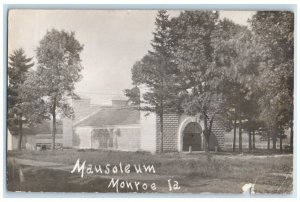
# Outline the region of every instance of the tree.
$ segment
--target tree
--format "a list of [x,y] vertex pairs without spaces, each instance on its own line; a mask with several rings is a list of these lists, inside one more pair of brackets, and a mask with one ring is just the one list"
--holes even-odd
[[50,30],[52,31],[48,31],[41,41],[37,49],[37,58],[38,64],[36,74],[37,80],[35,84],[39,86],[41,95],[47,109],[48,116],[52,118],[53,127],[52,128],[52,150],[56,149],[55,148],[56,122],[58,114],[69,117],[72,116],[73,111],[68,101],[74,92],[74,84],[79,81],[81,77],[80,73],[82,69],[81,63],[80,54],[84,47],[76,40],[74,32],[59,31],[55,29]]
[[28,58],[25,54],[24,50],[22,48],[14,50],[9,56],[8,75],[9,86],[8,84],[8,127],[13,134],[18,134],[18,149],[21,150],[22,138],[22,129],[24,121],[24,96],[22,88],[24,83],[26,79],[26,72],[35,64],[32,62],[32,58]]
[[264,129],[264,124],[259,118],[260,114],[260,110],[259,106],[258,101],[260,97],[261,96],[259,91],[253,91],[253,93],[252,94],[248,93],[245,104],[243,107],[244,115],[245,120],[243,124],[243,127],[248,134],[248,145],[249,152],[253,149],[255,149],[255,133],[260,130]]
[[43,93],[41,88],[37,85],[39,80],[37,73],[33,70],[31,70],[26,73],[26,79],[23,84],[21,88],[22,92],[23,104],[23,112],[25,119],[25,123],[29,126],[34,127],[38,124],[42,122],[42,120],[49,119],[49,116],[47,116],[47,107],[45,102],[41,96]]
[[[238,127],[239,141],[239,151],[242,152],[242,139],[243,123],[247,117],[246,114],[245,107],[249,101],[246,97],[253,93],[253,79],[257,74],[257,58],[258,56],[255,51],[256,43],[252,40],[253,37],[250,31],[247,27],[238,25],[227,19],[224,19],[219,22],[214,33],[214,37],[215,63],[219,70],[222,71],[221,84],[221,90],[224,96],[225,104],[224,108],[226,116],[232,123],[234,131],[233,146],[233,151],[236,151],[236,133]],[[247,112],[251,112],[251,110]]]
[[153,49],[148,52],[141,60],[136,62],[132,69],[132,77],[133,85],[138,86],[143,86],[147,88],[147,92],[142,94],[142,99],[138,100],[139,93],[136,88],[125,90],[125,93],[135,105],[140,103],[139,110],[156,113],[159,119],[160,137],[160,152],[163,153],[164,134],[163,123],[165,114],[176,111],[176,91],[174,90],[176,87],[174,78],[174,67],[170,58],[171,43],[170,38],[170,23],[168,13],[164,10],[160,10],[156,17],[155,24],[156,26],[153,39],[151,45]]
[[[224,20],[221,20],[216,28],[216,31],[214,37],[214,41],[216,60],[216,65],[220,68],[224,69],[223,78],[223,87],[222,91],[226,97],[225,102],[225,111],[226,116],[232,124],[234,132],[233,143],[233,151],[237,150],[236,149],[236,130],[238,126],[237,123],[239,119],[239,113],[238,106],[240,106],[241,99],[244,95],[241,91],[241,84],[237,81],[239,81],[239,74],[238,70],[239,66],[235,64],[239,61],[238,57],[238,53],[236,48],[236,44],[239,43],[238,35],[242,31],[243,27],[240,26],[225,18]],[[241,138],[238,139],[241,140]]]
[[222,95],[218,89],[219,85],[218,77],[220,76],[214,62],[214,51],[212,38],[218,19],[218,12],[210,11],[183,11],[179,17],[172,20],[171,38],[172,44],[172,59],[174,62],[177,69],[176,76],[177,77],[176,81],[180,81],[181,90],[178,94],[181,95],[183,111],[188,114],[197,116],[204,121],[205,150],[208,151],[209,147],[209,138],[212,133],[212,126],[215,118],[222,108]]
[[131,103],[131,105],[136,106],[140,106],[140,88],[139,90],[138,86],[136,86],[131,89],[125,89],[124,92],[125,96],[129,98],[129,100]]
[[294,61],[294,14],[291,12],[276,11],[270,12],[258,11],[253,17],[250,22],[257,41],[262,46],[258,50],[261,56],[260,75],[257,80],[257,85],[260,86],[263,93],[259,101],[262,112],[260,118],[265,121],[269,128],[273,128],[273,149],[276,150],[276,142],[280,128],[286,127],[288,125],[291,131],[291,151],[293,151],[293,103]]

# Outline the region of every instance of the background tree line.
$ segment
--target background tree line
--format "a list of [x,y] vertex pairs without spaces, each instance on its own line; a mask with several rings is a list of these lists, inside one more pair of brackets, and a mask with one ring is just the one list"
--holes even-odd
[[[276,150],[276,140],[280,138],[280,148],[282,152],[282,141],[284,137],[284,130],[290,128],[291,133],[290,144],[291,152],[293,148],[293,102],[294,62],[294,16],[292,12],[278,11],[259,11],[249,19],[249,27],[239,25],[227,19],[220,19],[218,11],[182,11],[178,17],[170,18],[166,10],[159,10],[155,22],[156,28],[153,34],[152,49],[140,60],[136,62],[132,68],[133,89],[126,89],[125,93],[135,105],[139,105],[139,109],[156,113],[160,121],[161,152],[163,152],[163,115],[167,113],[184,113],[197,116],[204,122],[204,134],[207,150],[209,143],[209,137],[212,132],[212,125],[216,116],[221,116],[228,130],[234,130],[233,151],[236,151],[236,136],[239,135],[238,150],[242,152],[242,131],[248,132],[250,150],[255,147],[255,134],[261,132],[268,140],[268,146],[270,150],[270,140],[273,140],[273,149]],[[143,94],[141,100],[139,90],[141,86],[147,87],[147,92]]]

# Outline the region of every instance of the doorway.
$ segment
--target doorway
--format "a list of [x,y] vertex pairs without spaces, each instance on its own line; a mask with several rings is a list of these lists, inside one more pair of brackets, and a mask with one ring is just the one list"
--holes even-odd
[[202,129],[198,122],[191,122],[187,124],[183,131],[183,142],[182,151],[189,151],[190,146],[191,148],[191,150],[194,151],[199,151],[203,150],[202,145],[202,138],[201,133],[202,135]]

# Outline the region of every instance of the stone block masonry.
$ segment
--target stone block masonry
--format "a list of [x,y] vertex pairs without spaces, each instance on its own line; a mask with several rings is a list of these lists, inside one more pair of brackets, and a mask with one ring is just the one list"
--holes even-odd
[[224,130],[223,123],[221,117],[217,116],[216,117],[213,123],[212,130],[212,131],[216,138],[218,146],[218,150],[220,151],[224,149],[224,141],[225,143],[224,133],[225,131]]
[[[177,135],[179,124],[179,115],[175,114],[164,114],[163,117],[163,130],[164,134],[163,143],[163,148],[164,152],[178,151],[178,143],[177,145],[178,139]],[[156,152],[160,152],[161,146],[161,140],[160,123],[160,119],[157,115],[156,122],[156,129],[157,133],[156,140]]]

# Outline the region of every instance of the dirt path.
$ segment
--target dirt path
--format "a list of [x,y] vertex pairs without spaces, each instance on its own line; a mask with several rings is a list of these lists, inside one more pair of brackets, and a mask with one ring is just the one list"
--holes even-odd
[[21,159],[12,157],[8,157],[8,163],[10,163],[16,165],[16,166],[21,165],[36,167],[39,167],[47,169],[61,170],[65,171],[69,171],[71,170],[73,166],[60,164],[58,163],[43,161],[39,161],[28,159]]

